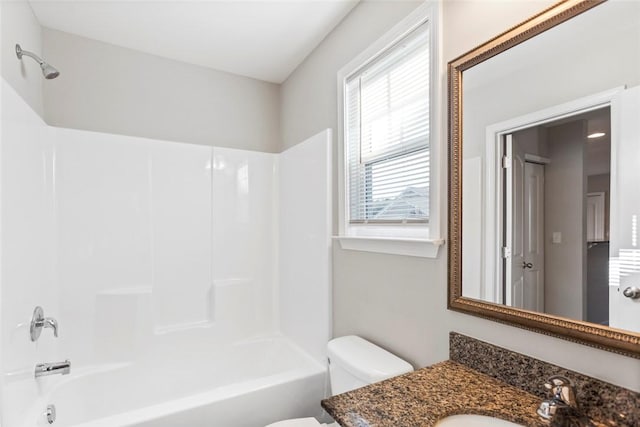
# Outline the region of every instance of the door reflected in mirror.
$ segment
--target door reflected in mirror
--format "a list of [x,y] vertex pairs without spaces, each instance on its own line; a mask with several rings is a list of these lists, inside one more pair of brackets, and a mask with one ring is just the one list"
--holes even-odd
[[[621,88],[585,97],[495,124],[487,126],[483,166],[478,157],[463,159],[463,195],[466,204],[477,208],[463,210],[463,224],[468,226],[463,237],[463,296],[525,310],[632,331],[640,332],[640,301],[634,280],[640,285],[640,250],[638,246],[638,217],[640,206],[637,187],[640,182],[640,125],[631,116],[640,109],[640,86],[629,89]],[[612,130],[612,104],[616,106],[615,121],[618,126]]]
[[564,0],[448,63],[449,103],[449,281],[448,308],[580,342],[640,358],[640,140],[640,2],[620,0]]
[[[501,277],[496,289],[491,290],[496,302],[519,308],[601,324],[609,326],[609,238],[610,232],[609,209],[611,172],[610,107],[604,108],[533,126],[501,136],[501,150],[497,152],[502,164],[501,176],[503,192],[501,197],[502,229],[503,239],[496,277]],[[464,295],[476,298],[480,295]]]

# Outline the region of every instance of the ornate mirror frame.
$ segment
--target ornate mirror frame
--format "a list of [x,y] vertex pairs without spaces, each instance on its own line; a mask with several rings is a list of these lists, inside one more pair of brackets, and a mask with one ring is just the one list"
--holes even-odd
[[489,319],[633,357],[640,358],[640,334],[576,320],[524,310],[468,298],[462,296],[462,148],[463,141],[462,128],[462,88],[464,71],[592,8],[607,0],[565,0],[536,15],[519,25],[510,29],[467,53],[448,63],[449,114],[448,118],[449,140],[449,169],[448,192],[449,199],[448,258],[448,309]]

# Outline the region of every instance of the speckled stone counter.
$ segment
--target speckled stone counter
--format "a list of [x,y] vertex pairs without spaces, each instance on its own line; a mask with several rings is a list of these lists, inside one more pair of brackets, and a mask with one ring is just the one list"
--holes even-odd
[[567,377],[575,386],[581,416],[588,417],[595,427],[640,427],[640,393],[636,392],[463,335],[451,331],[450,338],[450,360],[417,371],[324,400],[321,405],[344,427],[432,427],[441,419],[451,415],[464,414],[488,415],[531,427],[544,425],[535,414],[539,404],[548,396],[544,384],[551,375],[561,375]]
[[566,377],[574,384],[576,395],[582,414],[593,420],[601,420],[606,426],[627,427],[640,427],[640,393],[632,391],[580,373],[481,341],[455,332],[450,332],[450,359],[536,396],[541,400],[549,396],[544,384],[550,376],[559,375]]
[[322,405],[335,420],[343,427],[428,427],[433,426],[441,419],[451,415],[462,414],[472,414],[487,415],[507,420],[531,427],[546,426],[537,418],[536,411],[540,402],[540,398],[453,361],[446,361],[414,372],[323,400]]

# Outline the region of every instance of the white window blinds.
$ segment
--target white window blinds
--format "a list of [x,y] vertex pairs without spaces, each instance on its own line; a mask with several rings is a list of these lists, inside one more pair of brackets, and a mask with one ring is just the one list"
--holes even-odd
[[347,187],[350,223],[377,222],[429,222],[429,137],[430,61],[428,24],[424,23],[347,79],[345,90],[345,144],[348,174]]

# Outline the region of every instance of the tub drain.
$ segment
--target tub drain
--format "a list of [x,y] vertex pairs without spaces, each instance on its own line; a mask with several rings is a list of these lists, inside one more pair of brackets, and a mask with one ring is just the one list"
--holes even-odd
[[55,405],[51,404],[47,406],[47,408],[45,414],[46,419],[49,424],[53,424],[55,422],[56,418],[56,409]]

